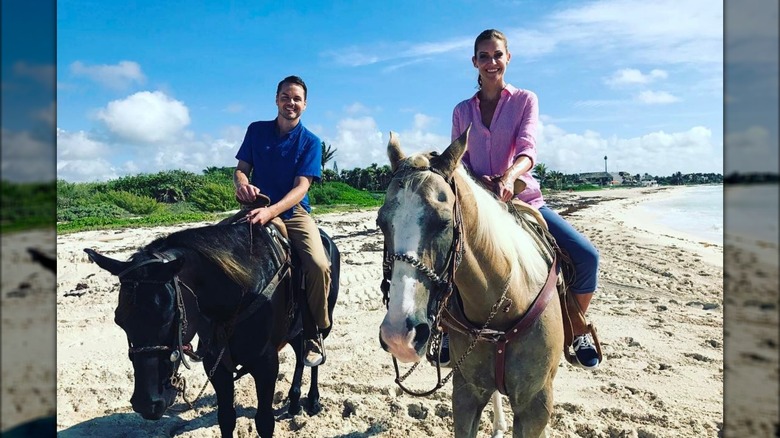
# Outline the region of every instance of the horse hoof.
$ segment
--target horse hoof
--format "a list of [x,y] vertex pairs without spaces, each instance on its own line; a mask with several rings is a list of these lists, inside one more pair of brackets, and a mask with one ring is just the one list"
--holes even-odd
[[322,411],[322,407],[319,401],[315,401],[311,403],[310,402],[309,410],[308,408],[307,413],[311,416],[317,415],[318,414]]
[[296,404],[294,405],[290,405],[288,408],[288,417],[292,417],[296,416],[300,414],[302,410],[302,408],[300,404]]

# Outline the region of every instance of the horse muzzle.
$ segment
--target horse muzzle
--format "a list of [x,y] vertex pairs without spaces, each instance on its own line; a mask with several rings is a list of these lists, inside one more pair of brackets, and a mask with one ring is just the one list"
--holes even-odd
[[426,322],[417,323],[410,318],[405,319],[405,324],[400,327],[393,325],[386,316],[380,328],[380,344],[384,350],[392,354],[395,358],[404,363],[417,362],[425,355],[426,346],[430,338],[431,332],[430,325]]
[[156,397],[137,397],[135,393],[131,399],[131,405],[134,411],[140,414],[145,420],[159,420],[173,403],[175,399],[176,394],[175,390],[171,389],[172,390],[163,392],[162,396]]

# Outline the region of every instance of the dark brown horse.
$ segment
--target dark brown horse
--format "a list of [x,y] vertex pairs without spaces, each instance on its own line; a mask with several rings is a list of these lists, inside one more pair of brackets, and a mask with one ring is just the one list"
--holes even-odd
[[[139,250],[127,261],[115,260],[85,248],[91,260],[120,279],[119,301],[114,320],[126,332],[135,380],[131,402],[133,409],[147,419],[159,420],[182,389],[178,369],[188,355],[195,357],[190,343],[197,332],[200,342],[197,354],[202,356],[204,368],[217,395],[219,427],[223,436],[232,437],[236,422],[234,403],[234,379],[250,373],[255,381],[258,403],[255,422],[260,437],[273,436],[275,420],[272,405],[279,365],[278,351],[288,342],[296,353],[296,366],[289,394],[288,413],[297,414],[301,409],[300,399],[303,368],[303,335],[300,321],[302,312],[308,310],[300,285],[297,268],[290,275],[290,265],[297,265],[285,238],[272,226],[250,226],[244,223],[216,225],[183,230],[158,239]],[[330,238],[321,231],[322,240],[331,261],[332,284],[328,299],[331,318],[338,294],[340,254]],[[313,367],[308,397],[310,414],[320,412],[317,367]]]

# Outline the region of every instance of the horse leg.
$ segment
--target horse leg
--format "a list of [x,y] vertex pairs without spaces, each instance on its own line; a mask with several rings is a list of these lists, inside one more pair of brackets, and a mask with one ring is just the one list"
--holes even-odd
[[[225,367],[220,365],[215,371],[211,379],[211,382],[216,394],[217,400],[217,409],[218,421],[222,437],[232,437],[236,422],[236,411],[234,405],[234,383],[232,375]],[[207,373],[214,368],[215,363],[215,358],[209,355],[203,361],[204,367]]]
[[453,393],[452,398],[453,408],[454,436],[457,438],[471,438],[476,437],[479,426],[481,413],[491,397],[493,391],[484,389],[472,384],[466,382],[460,373],[455,373],[453,381]]
[[253,376],[255,383],[258,403],[255,418],[255,423],[259,436],[263,438],[272,438],[275,426],[275,420],[273,410],[273,398],[279,367],[279,361],[277,349],[268,347],[268,353],[262,355],[258,367],[253,370]]
[[309,407],[307,412],[311,416],[319,414],[323,410],[320,401],[320,396],[318,388],[318,366],[315,367],[311,367],[311,379],[309,391],[308,396]]
[[288,395],[289,404],[288,409],[288,414],[292,416],[298,415],[301,411],[301,406],[300,402],[302,381],[304,367],[303,360],[303,355],[304,341],[301,333],[291,340],[290,344],[294,351],[296,359],[292,383]]
[[552,414],[553,404],[553,393],[551,384],[548,384],[534,396],[521,412],[514,407],[518,404],[513,403],[513,438],[530,438],[547,437],[546,427]]
[[506,421],[505,416],[503,409],[503,404],[501,394],[499,391],[495,391],[492,396],[493,414],[493,431],[492,438],[500,438],[504,436],[504,433],[507,429]]

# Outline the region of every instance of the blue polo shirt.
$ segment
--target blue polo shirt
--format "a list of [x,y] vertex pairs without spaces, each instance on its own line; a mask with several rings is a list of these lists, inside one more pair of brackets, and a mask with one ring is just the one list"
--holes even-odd
[[[322,144],[320,139],[308,130],[299,122],[297,126],[282,137],[277,135],[276,120],[254,122],[249,125],[243,142],[236,155],[236,159],[247,162],[253,167],[251,183],[256,186],[275,203],[282,199],[293,187],[295,178],[299,176],[313,177],[314,181],[319,181],[321,176]],[[300,203],[307,212],[311,211],[308,192]],[[294,207],[281,214],[282,219],[289,219],[293,215]]]

